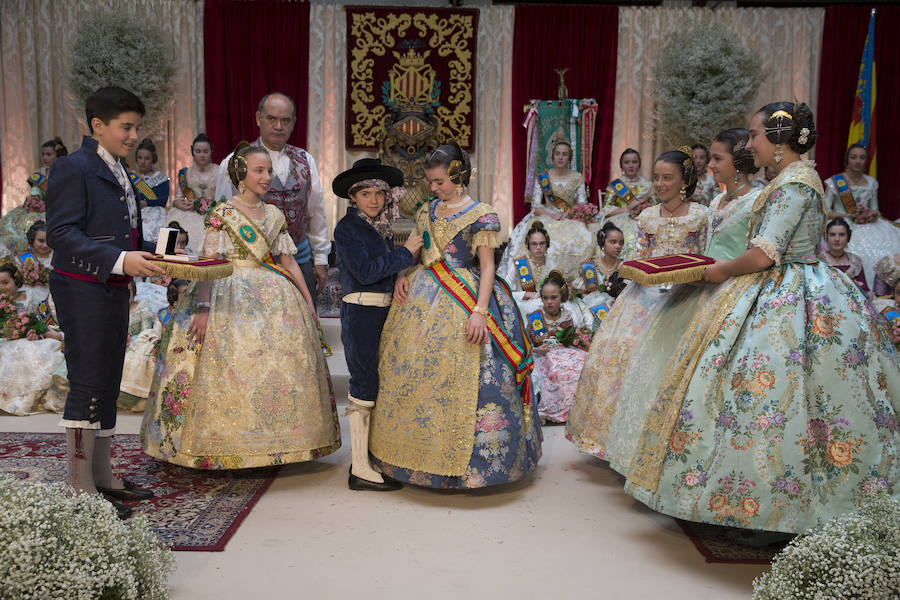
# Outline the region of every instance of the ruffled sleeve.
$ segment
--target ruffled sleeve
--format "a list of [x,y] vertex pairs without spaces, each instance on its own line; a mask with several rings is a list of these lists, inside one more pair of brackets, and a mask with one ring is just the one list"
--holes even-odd
[[834,182],[832,178],[828,178],[825,182],[824,206],[827,211],[832,212],[847,212],[837,192]]
[[499,234],[501,227],[499,217],[495,212],[489,212],[478,218],[472,225],[472,246],[473,250],[479,247],[497,248],[501,245]]
[[272,246],[271,251],[273,255],[278,255],[285,254],[293,256],[297,251],[296,246],[285,228],[283,228],[276,238],[276,239]]
[[781,259],[790,246],[793,237],[803,215],[812,204],[812,200],[816,192],[804,184],[791,182],[780,187],[772,193],[763,209],[762,220],[758,230],[750,241],[750,246],[760,248],[778,267],[781,263]]

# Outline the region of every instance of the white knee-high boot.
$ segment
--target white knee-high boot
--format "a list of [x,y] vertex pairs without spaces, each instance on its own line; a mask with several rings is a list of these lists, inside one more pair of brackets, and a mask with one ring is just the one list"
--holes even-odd
[[351,441],[352,461],[349,480],[350,489],[365,489],[383,491],[398,489],[402,486],[397,482],[385,480],[381,473],[375,470],[370,460],[368,451],[371,411],[374,406],[374,401],[367,401],[358,399],[348,394],[349,406],[345,413],[349,418]]

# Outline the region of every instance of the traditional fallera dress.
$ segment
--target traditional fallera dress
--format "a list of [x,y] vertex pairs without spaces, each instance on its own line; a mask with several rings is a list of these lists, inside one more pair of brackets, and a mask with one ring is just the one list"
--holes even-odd
[[900,357],[892,344],[888,324],[847,276],[815,258],[824,223],[821,181],[810,163],[798,161],[785,167],[753,203],[748,246],[762,249],[775,263],[766,270],[737,277],[717,287],[711,299],[699,306],[668,365],[639,435],[636,453],[627,473],[626,491],[653,509],[683,519],[745,528],[801,533],[828,519],[853,511],[865,496],[883,490],[896,492],[900,474],[896,450],[900,445]]
[[[607,448],[613,420],[616,415],[620,391],[632,375],[628,371],[633,348],[648,334],[647,327],[654,322],[668,292],[665,287],[645,287],[631,283],[618,297],[594,337],[583,369],[567,424],[566,437],[582,451],[615,462],[614,458],[607,456]],[[679,217],[662,217],[660,204],[644,210],[638,218],[641,228],[639,255],[646,258],[679,253],[701,253],[705,249],[708,214],[707,207],[691,202],[687,214]]]
[[[871,223],[856,223],[851,219],[847,219],[853,232],[846,250],[857,255],[862,259],[864,272],[866,273],[868,287],[872,289],[873,283],[872,277],[875,263],[884,256],[900,251],[900,227],[880,216],[877,220]],[[864,185],[854,185],[847,179],[843,177],[858,208],[865,207],[879,213],[878,197],[878,183],[876,179],[863,173]],[[848,212],[841,197],[835,178],[842,178],[841,174],[825,179],[825,207],[827,212]]]
[[23,204],[11,210],[0,218],[0,245],[6,247],[9,252],[16,256],[28,251],[27,230],[37,221],[46,221],[45,210],[43,198],[45,191],[41,187],[33,186],[32,191]]
[[[30,341],[24,338],[16,339],[0,338],[0,411],[14,415],[23,416],[45,411],[58,412],[63,408],[45,398],[46,392],[52,388],[54,372],[65,362],[61,342],[55,339],[47,338]],[[18,309],[29,314],[38,312],[39,306],[47,297],[34,292],[36,288],[24,287],[19,290],[25,293],[25,298],[15,303]]]
[[128,331],[129,337],[125,354],[123,372],[117,404],[119,408],[139,412],[143,411],[146,399],[149,395],[156,365],[157,347],[162,331],[162,324],[151,307],[145,302],[137,302],[130,310]]
[[[30,249],[15,258],[15,262],[21,274],[24,268],[31,268],[34,263],[39,264],[42,271],[45,271],[45,275],[49,276],[49,272],[53,270],[51,263],[53,255],[52,249],[47,256],[41,257],[35,254]],[[49,283],[41,283],[33,285],[26,279],[26,286],[32,288],[32,292],[38,300],[42,300],[50,295]]]
[[[176,198],[185,198],[194,203],[194,208],[186,211],[171,205],[167,211],[167,222],[176,221],[188,234],[188,246],[193,249],[203,249],[203,237],[205,232],[204,219],[206,213],[213,205],[218,167],[216,163],[211,163],[203,172],[195,166],[185,167],[179,170],[176,188]],[[204,204],[207,208],[204,212]]]
[[533,222],[537,220],[542,222],[551,240],[547,255],[564,274],[577,272],[582,261],[590,255],[590,247],[595,243],[594,239],[599,223],[590,227],[581,221],[565,218],[557,220],[549,216],[537,215],[534,209],[541,207],[553,214],[565,213],[574,206],[587,203],[586,191],[582,174],[571,169],[564,178],[558,179],[550,172],[539,175],[552,196],[552,203],[545,203],[542,185],[535,185],[531,201],[532,211],[518,223],[510,234],[509,243],[498,266],[497,272],[501,274],[506,273],[514,259],[524,254],[527,248],[525,236]]
[[[602,457],[609,461],[612,468],[624,474],[630,465],[637,445],[637,438],[664,372],[667,360],[675,353],[692,316],[699,306],[708,301],[715,290],[714,286],[685,284],[674,286],[650,307],[641,333],[632,346],[619,387],[612,387],[606,403],[615,405],[612,417],[598,419],[598,430],[608,426],[602,446]],[[728,261],[745,251],[752,205],[761,190],[753,189],[747,193],[727,202],[727,195],[723,191],[711,203],[707,225],[707,243],[704,255]]]
[[556,333],[574,325],[572,315],[563,308],[554,319],[541,309],[540,313],[543,324],[546,329],[546,337],[534,340],[536,346],[546,346],[548,350],[547,354],[534,353],[535,366],[533,376],[536,391],[539,395],[538,412],[541,418],[552,422],[565,423],[572,404],[576,387],[587,353],[579,348],[565,346],[557,341]]
[[234,263],[233,275],[213,282],[206,338],[200,346],[187,340],[190,323],[198,308],[196,283],[185,291],[161,340],[156,374],[141,428],[144,452],[177,465],[204,469],[233,469],[306,461],[327,455],[340,448],[340,433],[330,376],[320,345],[317,326],[301,293],[273,260],[272,255],[294,254],[296,248],[287,233],[283,213],[271,205],[265,205],[265,218],[257,223],[228,202],[220,204],[208,216],[203,253],[209,256],[223,255]]
[[[625,260],[630,260],[637,257],[638,227],[637,215],[633,216],[630,212],[618,214],[612,217],[605,216],[614,210],[627,206],[628,200],[615,191],[613,186],[615,179],[604,191],[605,202],[599,213],[604,216],[603,225],[607,221],[611,222],[623,232],[624,243],[620,259]],[[643,201],[653,198],[653,188],[651,182],[646,178],[640,175],[633,179],[628,178],[623,175],[617,180],[622,182],[637,201]]]
[[[590,327],[595,332],[600,325],[593,309],[601,305],[605,305],[607,309],[611,308],[615,300],[606,290],[607,281],[609,277],[618,271],[622,261],[617,259],[615,266],[610,269],[605,268],[602,259],[603,253],[599,247],[595,245],[594,252],[589,261],[594,268],[596,280],[598,285],[596,290],[590,290],[583,273],[573,280],[571,286],[574,293],[569,302],[578,309],[573,314],[577,326],[582,325]],[[575,290],[585,290],[584,294]]]
[[381,341],[379,395],[373,412],[370,451],[386,475],[400,481],[433,488],[477,488],[521,480],[534,470],[541,455],[542,432],[530,380],[531,350],[521,317],[506,285],[499,278],[494,282],[488,324],[492,339],[479,346],[466,341],[466,322],[476,302],[480,271],[474,264],[477,247],[498,247],[499,217],[488,204],[476,203],[447,219],[435,217],[436,200],[422,208],[416,216],[416,231],[426,239],[421,264],[410,273],[408,300],[392,304]]

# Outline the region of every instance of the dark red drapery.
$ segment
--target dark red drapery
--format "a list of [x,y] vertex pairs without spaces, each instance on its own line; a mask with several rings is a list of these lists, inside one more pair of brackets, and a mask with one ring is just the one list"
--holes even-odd
[[260,98],[268,92],[279,91],[291,97],[297,104],[297,120],[289,144],[305,147],[307,134],[307,113],[309,38],[309,3],[278,0],[257,0],[250,2],[239,0],[206,0],[204,16],[204,59],[206,131],[214,146],[213,159],[218,161],[225,157],[241,139],[251,141],[258,137],[255,115]]
[[570,98],[595,98],[598,104],[593,154],[593,171],[589,198],[595,202],[597,186],[604,187],[608,183],[615,96],[618,26],[618,10],[617,6],[535,5],[516,5],[515,13],[512,78],[513,146],[513,199],[514,217],[517,222],[529,211],[524,199],[526,160],[526,131],[522,126],[524,114],[522,108],[531,99],[556,99],[559,80],[554,68],[568,68],[565,78]]
[[[816,120],[819,135],[815,153],[818,171],[823,179],[843,170],[843,163],[858,77],[861,56],[867,33],[872,5],[839,5],[826,7],[823,35]],[[900,214],[900,171],[896,167],[900,162],[900,144],[896,143],[896,133],[900,128],[900,55],[893,37],[900,28],[900,7],[879,5],[876,14],[874,54],[876,66],[876,113],[877,177],[879,181],[879,207],[884,216],[895,220]]]

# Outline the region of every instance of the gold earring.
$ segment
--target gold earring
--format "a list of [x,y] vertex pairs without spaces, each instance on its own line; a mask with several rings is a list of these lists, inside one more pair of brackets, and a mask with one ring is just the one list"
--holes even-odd
[[774,152],[774,159],[776,164],[780,164],[783,158],[783,152],[781,144],[776,144]]
[[733,180],[735,184],[739,183],[740,179],[739,174],[740,173],[736,171]]
[[682,187],[679,192],[680,198],[680,199],[682,203],[686,201],[686,188]]
[[246,188],[244,181],[242,181],[238,183],[238,192],[241,194],[243,194]]

